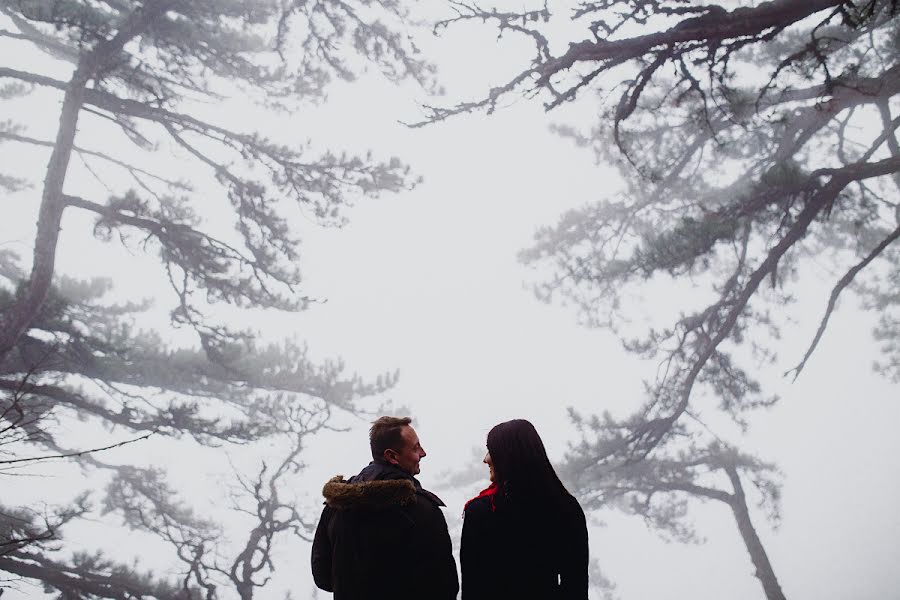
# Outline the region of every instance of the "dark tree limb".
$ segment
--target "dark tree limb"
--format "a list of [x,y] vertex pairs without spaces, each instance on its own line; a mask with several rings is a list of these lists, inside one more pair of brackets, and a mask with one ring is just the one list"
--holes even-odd
[[785,596],[777,579],[764,547],[751,521],[745,495],[738,471],[733,465],[726,465],[724,468],[734,489],[734,500],[730,504],[739,528],[742,537],[756,570],[754,574],[761,581],[767,600],[786,600]]
[[662,482],[653,487],[656,490],[661,491],[684,492],[692,495],[719,501],[730,505],[732,500],[732,496],[726,492],[712,488],[698,485],[686,482],[680,482],[675,481],[671,482]]
[[[892,156],[896,157],[900,155],[900,142],[898,142],[895,131],[896,127],[893,122],[888,99],[884,98],[877,104],[885,133],[889,133],[886,138],[887,144]],[[894,174],[893,179],[896,186],[900,191],[900,172]],[[898,217],[897,221],[900,225],[900,203],[898,203]]]
[[0,7],[0,12],[8,17],[19,30],[19,33],[9,32],[3,32],[6,36],[31,42],[37,48],[51,56],[76,64],[78,60],[78,53],[77,49],[51,36],[45,34],[14,12],[4,7]]
[[80,457],[86,455],[121,447],[146,439],[158,432],[152,430],[151,432],[138,437],[105,446],[76,451],[69,453],[45,456],[29,457],[14,459],[0,460],[0,465],[27,463],[33,463],[39,461],[67,458]]
[[107,598],[111,600],[128,600],[132,598],[155,598],[159,600],[184,600],[190,596],[161,595],[151,587],[139,588],[134,582],[118,576],[99,573],[92,573],[48,559],[37,554],[20,553],[21,555],[0,557],[0,570],[26,578],[42,582],[67,594],[89,595],[99,598]]
[[701,42],[705,44],[741,37],[758,35],[770,29],[783,27],[787,23],[793,23],[822,11],[842,4],[843,0],[779,0],[763,3],[754,7],[742,7],[726,13],[710,12],[698,17],[690,18],[665,31],[621,40],[588,40],[572,45],[567,52],[558,58],[542,65],[540,69],[545,78],[585,61],[628,60],[639,58],[657,49],[689,42]]
[[[426,107],[429,111],[425,122],[413,124],[419,126],[449,118],[455,115],[485,108],[492,112],[501,96],[518,89],[525,82],[532,81],[532,90],[549,89],[556,99],[545,106],[548,110],[573,97],[573,92],[553,92],[553,79],[582,62],[600,63],[599,70],[607,70],[629,61],[650,56],[663,56],[668,60],[676,60],[697,47],[712,47],[729,40],[759,37],[823,11],[840,6],[845,0],[778,0],[762,3],[754,7],[741,7],[732,11],[712,10],[685,19],[665,31],[623,39],[593,39],[570,44],[568,50],[559,57],[546,58],[503,85],[492,89],[484,100],[462,103],[450,108]],[[510,19],[508,15],[460,3],[456,4],[469,10],[453,20],[493,20],[502,23]]]

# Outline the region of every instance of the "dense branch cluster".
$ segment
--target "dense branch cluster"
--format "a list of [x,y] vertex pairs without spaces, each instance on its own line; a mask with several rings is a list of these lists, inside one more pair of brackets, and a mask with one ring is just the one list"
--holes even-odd
[[[244,544],[260,550],[249,553],[253,561],[264,559],[253,571],[271,570],[270,545],[276,533],[289,532],[306,537],[310,525],[296,500],[279,500],[280,491],[300,469],[299,454],[307,437],[330,425],[334,411],[359,411],[356,400],[383,392],[395,383],[395,375],[385,375],[370,383],[347,374],[341,361],[311,362],[305,347],[291,341],[260,347],[250,338],[229,357],[228,366],[210,359],[202,349],[168,349],[158,334],[136,330],[132,317],[147,306],[140,304],[116,305],[103,300],[112,287],[108,280],[79,281],[63,277],[53,289],[34,323],[0,365],[0,464],[0,476],[10,476],[49,456],[77,456],[83,468],[93,467],[95,481],[109,480],[102,500],[104,511],[120,515],[128,525],[168,541],[185,568],[184,585],[156,582],[160,590],[136,592],[135,597],[192,598],[197,589],[215,590],[217,581],[240,583],[216,565],[233,551],[222,544],[222,529],[213,522],[196,517],[158,467],[109,461],[91,448],[77,447],[57,432],[59,422],[97,423],[113,432],[109,437],[134,441],[154,437],[176,439],[188,436],[200,446],[246,445],[280,439],[289,447],[274,474],[262,467],[257,484],[244,486],[245,494],[260,512]],[[117,570],[124,570],[99,597],[120,597],[121,587],[137,586],[144,576],[99,556],[81,565],[53,558],[64,523],[83,516],[97,517],[85,498],[82,513],[48,524],[7,531],[2,569],[26,578],[36,578],[54,587],[92,595],[93,585]],[[3,291],[0,307],[4,309],[13,301],[14,294]],[[250,599],[262,579],[239,595]],[[234,561],[249,560],[246,550],[237,550]],[[248,502],[236,493],[235,503]]]
[[[827,251],[847,270],[836,284],[818,332],[794,374],[802,370],[823,333],[840,294],[863,270],[880,271],[883,284],[865,294],[884,314],[879,335],[889,351],[897,313],[897,239],[900,234],[900,203],[896,202],[900,157],[898,146],[900,71],[896,46],[900,7],[889,0],[780,0],[747,4],[727,3],[703,5],[675,0],[583,1],[570,17],[584,23],[589,36],[554,56],[548,8],[512,15],[458,2],[456,20],[484,20],[534,38],[538,54],[530,67],[480,100],[432,110],[431,121],[478,109],[493,110],[501,98],[517,92],[544,97],[547,109],[597,93],[603,109],[596,127],[558,126],[559,132],[596,151],[599,159],[617,165],[626,180],[626,192],[563,215],[557,226],[543,228],[521,260],[551,274],[534,288],[545,301],[560,298],[575,304],[586,323],[618,330],[628,349],[659,361],[659,375],[650,387],[646,404],[621,426],[630,431],[609,456],[643,458],[661,443],[698,397],[711,397],[740,423],[742,412],[768,403],[754,377],[738,364],[744,342],[767,354],[765,331],[777,336],[778,320],[771,311],[791,298],[790,284],[803,261]],[[702,305],[684,308],[674,323],[637,334],[625,327],[639,285],[688,278],[708,291]],[[900,356],[893,352],[881,367],[894,376]]]
[[594,508],[613,506],[640,516],[654,527],[680,541],[698,541],[698,534],[688,518],[689,499],[713,500],[734,507],[746,509],[747,500],[743,490],[730,485],[730,473],[738,473],[752,484],[759,493],[759,503],[775,522],[780,519],[780,478],[776,466],[743,453],[718,440],[701,447],[692,443],[667,453],[613,468],[596,460],[608,451],[604,446],[619,428],[610,416],[586,418],[575,413],[572,417],[586,436],[573,450],[564,472],[583,502]]
[[[24,297],[29,306],[37,306],[49,283],[57,224],[67,206],[98,213],[98,231],[109,237],[113,230],[135,229],[160,243],[160,254],[179,299],[175,320],[194,326],[201,335],[223,342],[223,331],[205,324],[196,296],[202,289],[207,299],[294,309],[304,306],[295,289],[300,284],[298,240],[290,233],[283,200],[292,200],[322,225],[343,225],[343,210],[358,197],[403,189],[415,183],[406,166],[394,158],[380,163],[364,157],[285,146],[253,133],[235,131],[191,114],[199,101],[220,99],[224,89],[244,88],[245,95],[265,104],[276,98],[315,100],[331,77],[353,78],[369,60],[392,78],[412,78],[432,87],[431,67],[420,58],[400,26],[407,13],[397,2],[383,2],[378,9],[353,2],[203,2],[93,3],[59,0],[53,2],[3,2],[0,11],[19,31],[16,39],[46,53],[75,62],[77,70],[72,83],[8,67],[0,67],[0,76],[9,81],[66,92],[62,137],[52,143],[58,158],[51,163],[44,198],[33,277]],[[161,136],[211,171],[231,204],[240,244],[229,247],[201,231],[184,184],[114,160],[134,178],[137,187],[106,201],[63,194],[61,180],[72,152],[112,158],[99,151],[74,145],[74,127],[80,112],[115,123],[128,140],[151,152]],[[0,352],[5,352],[31,315],[23,305],[3,316]],[[11,123],[0,129],[0,140],[23,143],[51,144],[22,135]],[[5,188],[17,183],[5,177]]]

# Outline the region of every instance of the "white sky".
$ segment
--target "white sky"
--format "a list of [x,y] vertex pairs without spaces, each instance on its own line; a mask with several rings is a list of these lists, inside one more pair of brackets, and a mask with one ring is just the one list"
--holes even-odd
[[[335,86],[326,105],[281,120],[253,121],[229,104],[209,109],[223,115],[233,130],[259,129],[323,145],[400,156],[425,178],[413,191],[360,202],[344,230],[316,230],[303,218],[296,220],[304,236],[305,293],[329,299],[299,315],[274,314],[252,320],[268,336],[289,334],[308,341],[314,356],[344,356],[349,367],[371,377],[383,371],[400,369],[400,384],[386,396],[415,416],[419,434],[429,456],[423,461],[422,484],[436,485],[440,473],[471,460],[471,447],[482,446],[487,430],[497,422],[522,416],[535,422],[553,458],[560,458],[573,431],[564,414],[568,405],[585,411],[623,411],[637,404],[642,395],[641,378],[652,376],[652,367],[627,356],[610,335],[577,327],[572,310],[538,303],[522,282],[530,276],[515,260],[538,226],[552,223],[565,210],[604,197],[618,185],[612,170],[596,165],[588,151],[575,148],[547,131],[551,121],[590,115],[590,107],[545,116],[537,102],[520,102],[491,116],[474,115],[418,130],[409,130],[396,121],[417,121],[422,97],[410,88],[392,88],[374,76],[355,86]],[[788,599],[856,600],[900,599],[900,438],[894,425],[900,420],[899,389],[870,372],[877,348],[869,335],[875,318],[845,299],[801,380],[791,386],[779,376],[800,357],[826,299],[827,282],[816,272],[800,281],[808,296],[795,311],[808,318],[785,333],[782,362],[761,375],[770,390],[784,397],[774,409],[755,416],[744,447],[778,463],[785,474],[783,524],[776,532],[758,511],[752,515]],[[727,506],[696,503],[694,513],[699,531],[708,541],[698,547],[663,543],[636,518],[598,514],[607,523],[591,529],[592,551],[623,599],[736,599],[763,597]],[[530,47],[499,44],[488,29],[458,28],[423,48],[436,57],[450,99],[476,96],[530,57]],[[66,218],[59,252],[59,273],[115,276],[119,293],[134,298],[159,295],[160,315],[171,303],[154,260],[130,255],[117,245],[99,245],[89,237],[90,219]],[[315,507],[320,483],[335,473],[354,474],[367,460],[366,422],[354,422],[349,433],[329,433],[316,438],[305,453],[309,465],[302,488],[296,491]],[[195,461],[162,442],[128,452],[151,454],[155,462],[176,466],[172,478],[190,490],[200,506],[222,511],[216,470],[227,471],[222,452],[198,453]],[[0,222],[0,245],[28,254],[39,189],[9,197]],[[259,598],[282,597],[273,590],[292,590],[297,600],[309,597],[308,544],[286,540],[278,554],[274,585]],[[39,185],[49,153],[10,145],[0,145],[0,161]],[[52,138],[58,97],[39,93],[26,109],[36,124],[29,134]],[[106,526],[107,542],[141,556],[140,564],[156,565],[163,559],[137,548],[136,536]],[[463,501],[478,489],[441,491],[449,521],[457,525]],[[82,485],[61,475],[33,481],[27,489],[38,495]],[[69,190],[92,195],[105,193],[75,164]],[[106,132],[82,130],[77,141],[91,147],[116,147]],[[76,527],[69,533],[69,542],[92,548],[96,535]],[[2,482],[5,496],[29,495],[19,480]],[[11,598],[39,597],[38,590],[24,587]],[[177,169],[160,157],[161,169]],[[141,537],[141,549],[156,547]]]

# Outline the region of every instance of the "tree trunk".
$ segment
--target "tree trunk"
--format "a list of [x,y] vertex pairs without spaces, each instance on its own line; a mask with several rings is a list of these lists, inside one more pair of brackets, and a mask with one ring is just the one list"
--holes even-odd
[[742,537],[756,569],[755,576],[761,581],[767,600],[787,600],[778,582],[766,552],[758,535],[751,521],[742,485],[736,469],[732,466],[726,466],[725,469],[734,488],[734,494],[730,503]]
[[12,306],[0,318],[0,361],[4,358],[31,324],[38,313],[48,293],[54,271],[56,250],[65,202],[63,196],[63,186],[74,142],[78,117],[82,105],[88,77],[80,64],[75,71],[64,96],[56,142],[46,172],[35,241],[31,276],[23,293],[19,294]]
[[178,0],[153,0],[136,9],[121,23],[117,33],[112,38],[99,42],[92,50],[81,56],[76,69],[66,89],[63,101],[58,132],[45,177],[34,248],[32,271],[25,289],[6,312],[0,316],[0,362],[4,359],[36,317],[49,291],[54,271],[56,250],[62,216],[66,203],[63,193],[63,187],[74,144],[78,117],[84,101],[87,84],[111,57],[115,57],[129,41],[142,33],[150,23],[164,15]]

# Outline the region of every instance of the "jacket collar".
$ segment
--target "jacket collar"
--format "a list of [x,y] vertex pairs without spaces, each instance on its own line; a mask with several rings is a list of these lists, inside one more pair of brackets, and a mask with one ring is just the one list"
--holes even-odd
[[420,484],[413,475],[383,460],[373,460],[354,477],[350,481],[357,482],[361,481],[390,480],[406,479],[412,481],[417,490],[422,488]]
[[[340,486],[355,485],[361,485],[376,482],[394,482],[398,483],[406,481],[411,483],[414,494],[423,496],[433,503],[438,506],[446,506],[444,502],[435,494],[423,488],[418,480],[411,474],[383,460],[373,460],[356,475],[345,482],[342,477],[338,482],[335,477],[326,484],[326,488],[335,481]],[[332,504],[327,493],[326,502]],[[336,491],[342,488],[334,488],[332,492]],[[392,488],[381,486],[386,490]]]
[[412,482],[406,479],[395,479],[356,481],[354,477],[349,481],[345,481],[342,476],[336,476],[327,482],[323,488],[322,492],[326,502],[330,507],[338,509],[382,509],[394,506],[403,506],[415,500],[416,490]]

